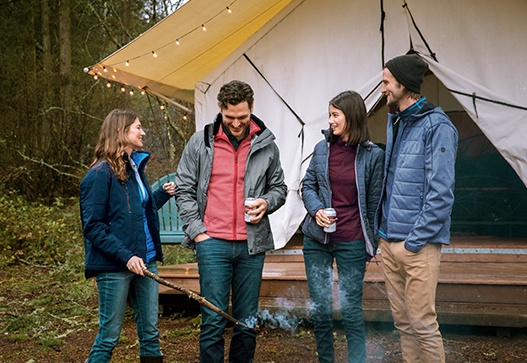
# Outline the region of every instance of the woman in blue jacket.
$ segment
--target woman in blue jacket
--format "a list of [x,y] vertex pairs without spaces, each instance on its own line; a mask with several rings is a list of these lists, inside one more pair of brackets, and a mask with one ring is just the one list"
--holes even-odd
[[156,261],[162,261],[162,257],[157,210],[176,192],[174,182],[165,184],[152,194],[144,172],[150,154],[134,150],[142,147],[145,134],[136,113],[125,110],[112,110],[105,119],[102,125],[93,163],[80,185],[80,197],[81,217],[86,259],[85,278],[96,277],[99,305],[99,331],[86,362],[93,363],[110,362],[113,349],[117,345],[128,298],[134,310],[140,348],[141,362],[160,363],[163,359],[159,344],[158,316],[158,283],[144,275],[143,268],[157,274]]
[[[374,239],[374,219],[381,193],[384,158],[384,151],[371,142],[367,121],[366,107],[362,98],[358,93],[351,91],[344,91],[329,102],[329,130],[322,131],[327,138],[319,142],[315,147],[311,161],[302,182],[302,198],[308,214],[303,225],[304,240],[303,251],[307,278],[312,307],[312,315],[319,362],[334,362],[332,293],[333,263],[337,263],[341,318],[345,330],[348,346],[348,361],[353,363],[366,362],[366,344],[365,329],[362,313],[362,288],[366,262],[376,254],[377,243]],[[327,217],[324,212],[325,207],[336,209],[336,219]],[[336,222],[336,231],[329,233],[324,231],[332,222]]]

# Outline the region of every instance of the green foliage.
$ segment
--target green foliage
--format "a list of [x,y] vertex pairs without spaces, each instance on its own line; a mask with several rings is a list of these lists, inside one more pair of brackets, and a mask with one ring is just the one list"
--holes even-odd
[[83,248],[79,217],[78,203],[76,199],[56,199],[54,204],[49,206],[36,202],[28,201],[23,197],[13,193],[6,193],[0,196],[0,209],[4,212],[0,213],[0,266],[17,262],[31,263],[45,266],[56,265],[72,260],[78,262],[82,254]]
[[5,332],[15,332],[23,330],[25,330],[29,327],[33,326],[38,323],[37,319],[35,316],[27,315],[23,315],[16,317],[12,318],[4,329]]
[[[16,271],[2,276],[0,295],[0,332],[8,339],[19,341],[36,339],[44,349],[59,346],[64,336],[80,329],[97,329],[98,319],[96,293],[93,279],[86,280],[83,273],[84,261],[84,250],[80,222],[78,202],[77,198],[57,199],[50,206],[36,201],[28,201],[24,197],[12,192],[6,192],[0,196],[0,269]],[[193,252],[180,246],[163,246],[166,257],[166,263],[184,263],[194,261]],[[191,331],[199,328],[199,321],[190,323]],[[126,319],[133,319],[132,311],[128,310]],[[27,270],[26,265],[31,265],[33,269]],[[57,331],[59,325],[63,328]]]
[[40,343],[44,349],[47,349],[60,346],[62,344],[61,340],[52,336],[50,337],[44,337],[40,339]]
[[196,259],[193,251],[180,245],[164,245],[163,247],[164,263],[168,265],[178,264],[182,264],[196,262]]

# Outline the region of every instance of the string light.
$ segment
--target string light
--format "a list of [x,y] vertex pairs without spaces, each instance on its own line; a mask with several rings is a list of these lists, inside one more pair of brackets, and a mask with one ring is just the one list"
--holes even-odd
[[[228,14],[232,14],[231,6],[239,0],[233,0],[230,4],[210,18],[201,24],[201,28],[203,32],[207,32],[206,24],[221,15],[225,10]],[[158,50],[167,46],[173,42],[178,46],[180,46],[180,39],[181,39],[194,32],[199,30],[199,26],[198,26],[191,30],[187,33],[181,36],[174,41],[170,41],[170,42],[163,45],[157,49]],[[106,65],[98,64],[93,70],[94,72],[97,67],[102,67],[102,72],[100,71],[92,75],[94,80],[98,80],[101,75],[102,77],[103,72],[107,73],[108,69]],[[151,50],[151,54],[154,59],[158,57],[156,50],[152,50]],[[144,53],[146,54],[139,55],[132,58],[132,60],[148,55],[148,53]],[[124,63],[126,67],[130,67],[130,61],[128,58]],[[111,89],[112,85],[111,80],[106,83],[106,87]],[[111,79],[119,83],[116,76],[112,73]],[[144,89],[140,89],[141,95],[146,95],[146,90]],[[113,68],[113,73],[117,73],[119,71],[111,65],[108,65]],[[127,91],[124,85],[120,88],[123,93]],[[134,95],[133,89],[130,89],[129,91],[130,97]],[[188,118],[187,114],[182,115],[183,120],[187,120]],[[161,104],[159,109],[164,110],[166,106],[163,104]],[[88,74],[89,68],[85,68],[84,72]]]
[[186,112],[183,116],[183,120],[185,120],[186,122],[187,118],[187,115]]

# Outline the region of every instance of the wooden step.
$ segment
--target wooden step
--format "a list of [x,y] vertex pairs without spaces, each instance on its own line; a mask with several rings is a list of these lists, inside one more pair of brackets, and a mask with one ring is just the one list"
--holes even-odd
[[[453,239],[451,245],[443,249],[437,293],[437,310],[440,323],[451,324],[483,325],[517,327],[527,327],[527,239],[501,239],[478,237],[472,238]],[[296,241],[293,246],[273,253],[266,257],[260,294],[260,310],[285,311],[298,317],[308,317],[310,304],[301,245]],[[363,292],[363,310],[365,321],[391,321],[391,315],[385,290],[381,254],[368,264],[365,276]],[[199,280],[197,264],[186,264],[159,267],[159,276],[199,294]],[[160,300],[164,305],[171,306],[178,305],[183,299],[175,297],[181,293],[160,285]],[[340,317],[340,309],[338,299],[338,275],[335,269],[334,273],[333,300],[336,320]]]

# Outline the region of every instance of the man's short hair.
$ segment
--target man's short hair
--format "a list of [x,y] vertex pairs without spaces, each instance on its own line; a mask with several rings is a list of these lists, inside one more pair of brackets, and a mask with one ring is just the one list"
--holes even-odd
[[221,109],[227,109],[228,104],[236,105],[245,101],[248,103],[249,108],[253,107],[254,97],[254,93],[250,85],[244,82],[237,80],[233,80],[223,85],[220,90],[217,97],[218,102]]

